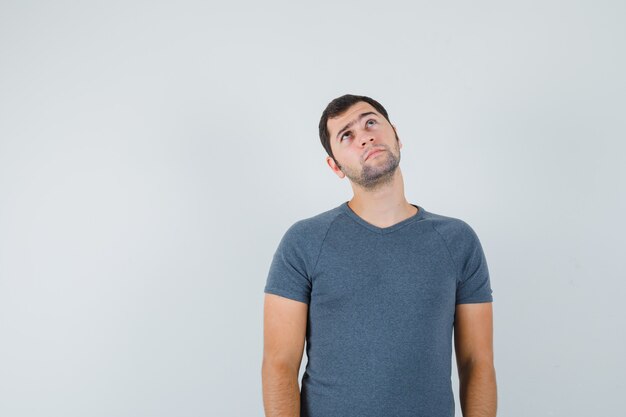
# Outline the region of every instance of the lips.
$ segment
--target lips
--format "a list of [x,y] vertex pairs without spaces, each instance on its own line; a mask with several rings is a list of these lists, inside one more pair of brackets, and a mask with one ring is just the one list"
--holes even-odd
[[366,160],[371,156],[383,151],[385,150],[381,148],[375,148],[377,149],[373,149],[366,154],[365,160]]

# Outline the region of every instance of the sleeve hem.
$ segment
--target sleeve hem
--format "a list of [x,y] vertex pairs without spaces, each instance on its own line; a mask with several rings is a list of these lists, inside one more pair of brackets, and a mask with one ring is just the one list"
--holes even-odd
[[493,297],[488,297],[490,298],[476,298],[474,299],[470,298],[463,300],[456,301],[455,305],[464,304],[487,303],[492,302],[493,302]]
[[296,293],[285,291],[281,289],[274,288],[270,288],[266,287],[264,290],[264,293],[268,293],[280,296],[304,303],[309,305],[310,299],[307,297]]

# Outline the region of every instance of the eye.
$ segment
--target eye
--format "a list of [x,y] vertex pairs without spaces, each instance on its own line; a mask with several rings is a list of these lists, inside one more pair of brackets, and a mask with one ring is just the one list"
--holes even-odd
[[[366,122],[366,126],[370,126],[378,123],[377,120],[373,119],[368,119]],[[344,141],[343,140],[346,135],[352,134],[351,133],[350,131],[347,131],[340,137],[340,141]],[[371,125],[368,123],[372,122],[372,124]]]

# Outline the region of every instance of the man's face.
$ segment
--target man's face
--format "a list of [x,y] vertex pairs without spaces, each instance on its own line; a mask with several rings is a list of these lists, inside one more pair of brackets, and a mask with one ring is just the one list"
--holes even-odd
[[[402,144],[397,135],[393,126],[373,106],[365,102],[357,102],[340,116],[328,120],[327,125],[330,137],[331,148],[335,157],[335,162],[331,157],[327,157],[327,162],[333,171],[341,178],[345,175],[354,183],[368,190],[374,189],[390,181],[400,162],[400,150]],[[372,150],[380,150],[379,152],[369,155]]]

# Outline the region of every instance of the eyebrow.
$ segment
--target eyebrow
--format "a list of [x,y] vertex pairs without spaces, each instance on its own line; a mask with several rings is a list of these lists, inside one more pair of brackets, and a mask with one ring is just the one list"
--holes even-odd
[[371,111],[360,114],[357,120],[354,120],[350,122],[346,125],[337,133],[336,138],[337,140],[343,132],[348,129],[356,123],[356,122],[369,115],[373,115],[378,116],[378,114],[374,112]]

